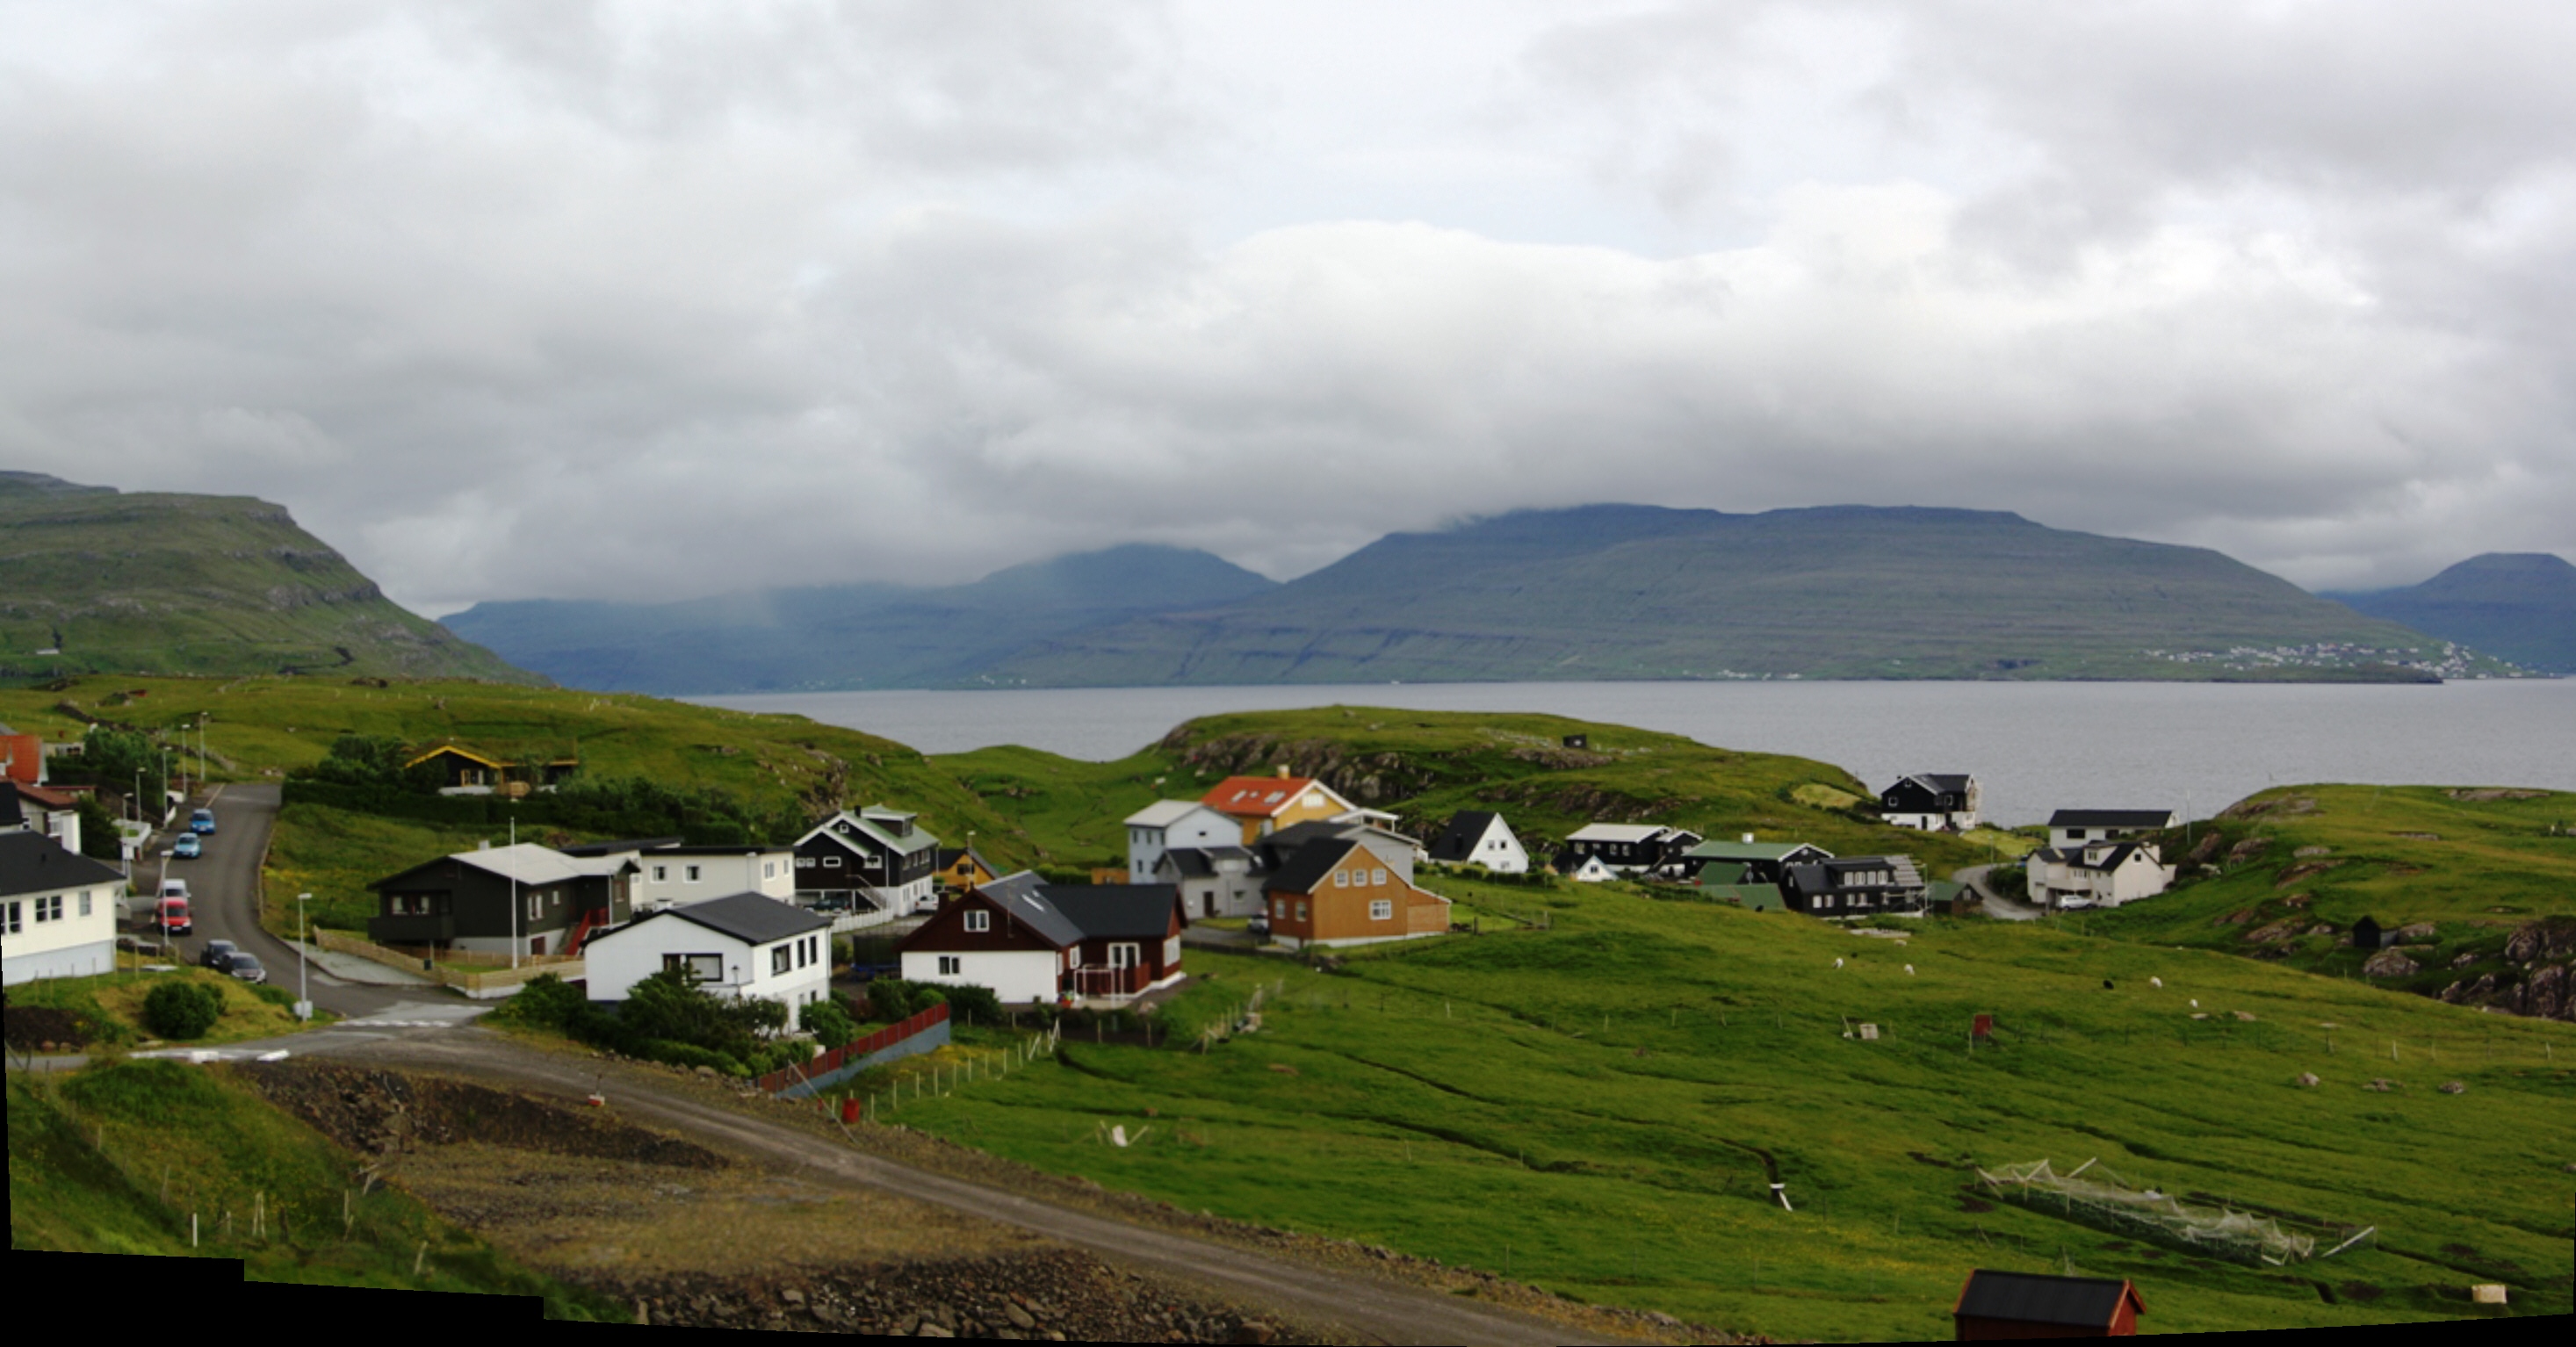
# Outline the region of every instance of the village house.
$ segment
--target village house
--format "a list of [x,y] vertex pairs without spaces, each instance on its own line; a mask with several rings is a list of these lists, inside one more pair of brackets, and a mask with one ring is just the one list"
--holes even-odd
[[[17,814],[21,827],[52,837],[66,849],[77,854],[83,851],[83,835],[79,811],[79,796],[71,792],[4,779],[0,779],[0,810]],[[0,817],[0,829],[9,826],[4,817]]]
[[1971,1272],[1954,1307],[1954,1340],[1985,1340],[2135,1335],[2137,1317],[2146,1311],[2134,1285],[2125,1279],[2086,1278],[1977,1269]]
[[1268,833],[1303,822],[1328,820],[1351,812],[1357,807],[1317,779],[1291,776],[1283,766],[1274,777],[1240,776],[1227,778],[1202,797],[1202,803],[1236,820],[1240,826],[1239,843],[1250,846]]
[[1177,982],[1183,974],[1181,936],[1189,922],[1171,885],[1050,885],[1031,872],[1020,872],[961,893],[898,943],[901,976],[910,981],[987,987],[1006,1003],[1054,1002],[1064,998],[1118,1003]]
[[1455,813],[1428,849],[1428,859],[1448,866],[1478,865],[1491,872],[1502,874],[1527,874],[1531,864],[1526,850],[1505,819],[1496,812],[1462,810]]
[[19,733],[0,723],[0,781],[10,781],[32,786],[45,785],[47,775],[45,746],[40,735]]
[[975,848],[937,849],[933,878],[939,888],[948,893],[960,892],[997,879],[1001,876]]
[[1222,812],[1201,801],[1159,800],[1124,819],[1128,842],[1128,880],[1135,883],[1157,882],[1162,856],[1171,849],[1243,845],[1247,840],[1242,819]]
[[2113,907],[2166,892],[2175,876],[2175,867],[2163,864],[2158,849],[2152,842],[2096,842],[2035,850],[2024,862],[2030,899],[2048,907]]
[[1442,934],[1450,929],[1449,900],[1420,888],[1362,837],[1326,837],[1306,842],[1264,881],[1271,938],[1286,946],[1362,944]]
[[1249,916],[1262,910],[1261,877],[1263,869],[1254,850],[1236,845],[1182,847],[1164,851],[1149,881],[1174,885],[1185,911],[1198,918]]
[[1926,830],[1961,832],[1978,825],[1981,789],[1973,776],[1962,774],[1916,774],[1899,779],[1879,794],[1881,817],[1888,825]]
[[1608,882],[1619,878],[1619,874],[1603,862],[1598,855],[1568,852],[1558,856],[1551,866],[1557,874],[1573,882],[1584,883]]
[[404,771],[426,767],[438,774],[440,794],[457,795],[523,795],[535,790],[552,789],[579,769],[577,757],[563,756],[518,762],[449,743],[434,746],[404,763]]
[[632,907],[639,914],[743,892],[757,893],[782,902],[795,898],[795,852],[788,847],[687,845],[678,837],[655,837],[574,845],[558,848],[562,855],[589,860],[631,854],[639,864],[632,889]]
[[2179,820],[2170,810],[2127,810],[2060,809],[2054,812],[2049,822],[2050,847],[2063,848],[2094,842],[2131,840],[2175,827]]
[[796,878],[794,887],[801,900],[819,908],[846,909],[892,917],[930,911],[938,905],[934,874],[938,859],[938,839],[918,826],[918,815],[873,804],[855,812],[844,809],[818,823],[794,844]]
[[1831,853],[1811,844],[1791,842],[1757,842],[1749,832],[1738,841],[1707,840],[1684,851],[1683,858],[1691,868],[1692,882],[1701,886],[1778,885],[1784,882],[1788,866],[1834,859]]
[[1846,857],[1785,865],[1779,887],[1786,909],[1814,917],[1829,918],[1923,914],[1929,890],[1911,856]]
[[584,960],[586,995],[595,1002],[623,1002],[637,983],[666,970],[683,971],[700,990],[725,999],[768,999],[788,1007],[788,1029],[800,1028],[803,1008],[829,996],[829,920],[770,894],[740,892],[654,910],[589,941]]
[[533,843],[522,843],[455,853],[371,883],[381,909],[368,923],[368,939],[381,946],[472,950],[526,956],[578,954],[588,936],[631,919],[638,860],[634,852],[578,858]]
[[114,971],[115,919],[127,880],[113,868],[68,849],[53,837],[27,826],[13,794],[0,790],[0,983],[13,985],[35,979],[98,975]]
[[1555,867],[1564,874],[1586,856],[1596,857],[1607,867],[1621,874],[1654,873],[1679,866],[1686,851],[1702,842],[1702,836],[1683,829],[1651,824],[1593,823],[1568,835]]

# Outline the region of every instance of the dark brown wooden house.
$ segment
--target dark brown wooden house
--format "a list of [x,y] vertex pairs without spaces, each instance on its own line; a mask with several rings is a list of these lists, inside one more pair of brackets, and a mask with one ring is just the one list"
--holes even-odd
[[1958,1340],[2127,1336],[2136,1334],[2136,1319],[2145,1309],[2132,1283],[2124,1279],[2086,1278],[1977,1269],[1970,1273],[1954,1309],[1954,1337]]
[[1175,885],[1049,885],[1026,871],[976,887],[942,904],[926,922],[899,942],[902,975],[908,980],[985,986],[1007,1003],[1052,1001],[1067,996],[1089,999],[1127,999],[1180,975],[1181,933],[1188,925]]

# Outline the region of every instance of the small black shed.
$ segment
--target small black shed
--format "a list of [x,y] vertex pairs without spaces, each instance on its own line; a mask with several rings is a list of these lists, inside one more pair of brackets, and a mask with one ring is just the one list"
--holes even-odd
[[2364,915],[2355,920],[2350,928],[2351,946],[2358,950],[2375,950],[2382,947],[2385,937],[2382,927],[2372,916]]
[[2132,1283],[2124,1279],[2085,1278],[1976,1269],[1970,1273],[1953,1313],[1956,1340],[2135,1335],[2135,1318],[2145,1310]]

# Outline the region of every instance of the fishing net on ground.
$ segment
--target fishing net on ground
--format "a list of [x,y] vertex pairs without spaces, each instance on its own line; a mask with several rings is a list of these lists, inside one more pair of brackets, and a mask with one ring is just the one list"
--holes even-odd
[[2279,1265],[2335,1254],[2368,1240],[2376,1230],[2320,1227],[2333,1243],[2320,1256],[2317,1235],[2284,1228],[2278,1218],[2218,1207],[2187,1204],[2153,1189],[2133,1185],[2090,1160],[2065,1174],[2058,1174],[2046,1159],[1977,1172],[1981,1181],[1999,1196],[2037,1210],[2175,1246],[2200,1255],[2249,1264]]

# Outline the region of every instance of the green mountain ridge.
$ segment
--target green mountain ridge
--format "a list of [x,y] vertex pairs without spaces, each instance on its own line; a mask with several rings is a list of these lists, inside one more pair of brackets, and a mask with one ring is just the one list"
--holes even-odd
[[1035,686],[1770,678],[2423,680],[2504,670],[2395,623],[2361,615],[2214,551],[2052,529],[2009,513],[1910,507],[1825,507],[1740,515],[1629,504],[1513,513],[1432,533],[1392,534],[1315,573],[1221,609],[1143,618],[1042,643],[997,665],[991,682]]
[[355,676],[456,677],[530,683],[544,680],[396,605],[334,550],[297,526],[285,508],[256,498],[121,492],[24,472],[0,472],[0,677],[43,677],[90,673],[231,675],[329,672]]
[[2379,591],[2321,594],[2366,615],[2398,622],[2443,639],[2455,641],[2538,672],[2576,674],[2576,565],[2551,553],[2487,553],[2459,562],[2418,585]]
[[1275,582],[1204,552],[1164,546],[1131,544],[1006,568],[969,584],[921,588],[876,584],[773,589],[661,604],[539,600],[482,603],[446,619],[452,629],[573,687],[670,695],[728,692],[972,685],[987,667],[1041,640],[1155,613],[1218,607],[1276,587]]

